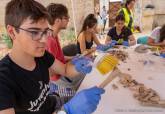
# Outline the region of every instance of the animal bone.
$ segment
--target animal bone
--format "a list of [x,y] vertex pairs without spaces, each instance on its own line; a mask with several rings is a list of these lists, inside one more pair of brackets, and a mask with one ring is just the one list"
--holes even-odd
[[162,107],[165,108],[165,100],[162,100],[156,91],[150,88],[145,87],[145,85],[137,82],[136,80],[132,79],[132,76],[131,75],[122,73],[122,77],[121,75],[120,78],[119,82],[125,87],[129,88],[133,93],[134,98],[138,100],[141,105],[146,106]]

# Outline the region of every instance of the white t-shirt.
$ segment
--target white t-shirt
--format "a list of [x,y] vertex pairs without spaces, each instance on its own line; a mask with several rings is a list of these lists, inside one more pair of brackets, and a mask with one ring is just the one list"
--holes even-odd
[[98,15],[97,17],[97,21],[99,26],[103,25],[103,21],[101,17],[101,16]]
[[161,27],[156,27],[152,32],[150,36],[150,39],[151,37],[154,41],[155,39],[155,43],[158,43],[160,39],[160,31]]
[[101,15],[103,20],[106,20],[107,18],[107,11],[106,10],[102,10],[102,11]]

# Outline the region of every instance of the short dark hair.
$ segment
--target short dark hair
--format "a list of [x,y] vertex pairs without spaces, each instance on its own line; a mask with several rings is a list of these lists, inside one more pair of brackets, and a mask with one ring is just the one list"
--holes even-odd
[[97,11],[97,15],[100,15],[99,11],[98,13]]
[[50,16],[49,20],[48,20],[50,25],[53,25],[54,24],[54,20],[58,18],[62,18],[64,16],[68,17],[68,11],[67,7],[62,4],[58,4],[52,3],[47,6],[47,10]]
[[119,21],[125,21],[124,15],[120,14],[116,16],[116,22]]
[[7,28],[7,25],[11,25],[15,27],[20,27],[24,20],[28,18],[32,19],[34,23],[40,20],[41,19],[47,19],[49,16],[45,7],[39,3],[33,0],[12,0],[6,5],[5,20],[5,25]]
[[125,7],[126,7],[133,1],[135,2],[135,0],[131,0],[126,0]]

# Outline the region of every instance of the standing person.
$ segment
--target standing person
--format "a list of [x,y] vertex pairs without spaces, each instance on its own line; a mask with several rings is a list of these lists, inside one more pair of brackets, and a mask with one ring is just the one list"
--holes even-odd
[[165,23],[161,28],[160,26],[155,28],[152,32],[150,36],[149,36],[147,40],[147,44],[151,46],[161,47],[159,51],[160,52],[160,56],[164,58],[165,58]]
[[[47,10],[50,16],[49,23],[50,27],[53,31],[53,35],[48,37],[47,40],[47,50],[57,59],[64,64],[68,62],[67,61],[71,59],[73,57],[65,56],[64,56],[61,48],[59,39],[59,35],[58,35],[61,30],[66,29],[67,25],[69,21],[68,9],[64,6],[65,5],[52,3],[47,6]],[[80,84],[82,80],[84,77],[84,75],[81,75],[74,78],[70,78],[66,76],[62,76],[58,74],[50,76],[50,93],[56,92],[57,93],[63,98],[67,101],[72,97],[73,97],[76,92],[76,90]]]
[[147,43],[149,44],[147,45],[156,46],[160,46],[165,47],[165,24],[161,27],[156,27],[152,32],[148,39]]
[[48,17],[47,11],[45,7],[36,1],[32,0],[12,0],[6,5],[5,20],[5,24],[8,34],[12,40],[13,46],[9,54],[4,57],[0,62],[0,114],[53,114],[54,111],[59,111],[55,114],[90,114],[95,111],[99,102],[101,95],[104,91],[103,89],[96,87],[91,88],[80,92],[73,98],[68,102],[62,106],[61,101],[57,95],[48,96],[49,90],[49,73],[56,74],[66,75],[71,76],[76,76],[85,69],[89,69],[92,67],[88,66],[89,61],[84,58],[82,58],[74,63],[75,67],[73,64],[63,64],[52,56],[49,52],[45,51],[46,44],[46,39],[52,32],[48,27],[47,17]]
[[107,19],[107,11],[105,6],[104,5],[101,13],[101,16],[103,20],[103,26],[104,24],[103,29],[103,33],[104,33],[106,25]]
[[96,45],[100,45],[100,43],[96,36],[95,32],[96,30],[97,24],[97,20],[95,16],[93,15],[95,14],[89,14],[85,19],[81,30],[78,36],[77,43],[78,53],[82,54],[87,51],[95,50],[95,48],[92,48],[94,42]]
[[134,31],[134,16],[133,11],[135,3],[135,0],[126,0],[125,6],[119,11],[119,15],[124,15],[125,21],[125,26],[129,28],[133,33]]
[[99,34],[101,34],[102,36],[103,32],[103,28],[104,24],[103,25],[103,20],[99,12],[97,12],[97,16],[96,14],[98,24],[97,24],[99,32]]
[[113,41],[113,43],[116,43],[118,45],[123,45],[128,46],[135,45],[136,43],[135,36],[134,38],[133,34],[129,28],[124,25],[125,19],[123,15],[118,15],[116,18],[116,22],[114,27],[110,29],[107,35],[106,42],[104,43],[108,44],[108,43]]

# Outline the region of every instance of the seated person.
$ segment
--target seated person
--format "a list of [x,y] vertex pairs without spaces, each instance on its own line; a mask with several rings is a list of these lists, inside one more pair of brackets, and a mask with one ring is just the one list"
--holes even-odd
[[[51,3],[47,6],[47,10],[50,16],[49,22],[49,26],[51,29],[53,33],[52,35],[47,38],[47,51],[48,51],[58,60],[62,63],[64,64],[72,58],[71,56],[64,56],[63,52],[62,51],[59,39],[60,39],[59,34],[61,30],[66,29],[67,25],[69,21],[69,18],[68,11],[67,7],[62,4],[52,3]],[[56,74],[50,76],[50,93],[56,92],[57,93],[66,101],[68,101],[71,97],[75,95],[77,89],[81,83],[84,78],[84,75],[79,75],[73,78],[68,76],[62,76],[58,74]]]
[[165,23],[162,27],[158,27],[154,29],[148,39],[148,43],[147,41],[148,45],[153,46],[159,46],[164,47],[165,45]]
[[96,49],[91,47],[94,45],[93,44],[93,41],[96,45],[100,45],[100,43],[95,34],[96,29],[97,25],[97,20],[95,16],[93,15],[95,14],[89,14],[85,19],[81,30],[78,36],[77,43],[77,45],[78,53],[81,54],[87,51],[91,51]]
[[134,38],[133,34],[129,28],[124,25],[125,20],[123,15],[118,15],[116,18],[116,22],[115,26],[110,29],[107,35],[107,37],[105,43],[107,44],[111,42],[113,41],[111,40],[115,40],[117,45],[120,45],[131,46],[136,44],[135,36]]

